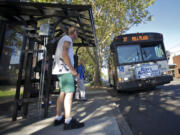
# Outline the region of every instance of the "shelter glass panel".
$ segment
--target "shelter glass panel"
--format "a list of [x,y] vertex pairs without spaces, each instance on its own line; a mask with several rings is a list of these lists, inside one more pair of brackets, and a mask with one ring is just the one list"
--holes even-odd
[[21,32],[21,28],[16,26],[11,27],[10,25],[7,25],[5,36],[4,38],[5,38],[3,45],[4,43],[4,45],[2,49],[2,53],[0,59],[0,85],[16,85],[18,75],[18,71],[20,59],[21,51],[22,42],[23,38]]

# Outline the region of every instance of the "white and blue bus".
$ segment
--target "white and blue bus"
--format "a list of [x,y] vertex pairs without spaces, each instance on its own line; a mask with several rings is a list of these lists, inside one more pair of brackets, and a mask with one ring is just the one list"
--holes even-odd
[[115,37],[113,42],[110,44],[111,51],[109,63],[109,82],[111,86],[118,90],[135,90],[143,88],[151,87],[155,87],[158,85],[162,85],[168,83],[173,80],[173,79],[172,75],[168,74],[169,69],[168,65],[168,61],[166,56],[165,49],[163,41],[163,37],[162,34],[158,33],[134,33],[132,34],[128,34],[122,35]]

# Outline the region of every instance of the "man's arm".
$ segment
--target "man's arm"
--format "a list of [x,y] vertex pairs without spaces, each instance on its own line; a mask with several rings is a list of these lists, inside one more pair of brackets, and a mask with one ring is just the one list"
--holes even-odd
[[68,50],[70,46],[70,42],[65,41],[63,47],[62,56],[65,63],[69,68],[74,76],[78,75],[77,74],[76,70],[74,69],[70,61],[69,55],[68,54]]

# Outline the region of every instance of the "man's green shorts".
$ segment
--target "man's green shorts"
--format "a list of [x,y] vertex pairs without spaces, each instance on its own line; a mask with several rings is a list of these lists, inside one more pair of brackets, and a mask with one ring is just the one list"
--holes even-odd
[[59,82],[59,86],[61,91],[66,93],[70,92],[74,92],[75,91],[74,82],[74,78],[72,74],[71,73],[68,73],[64,74],[58,75]]

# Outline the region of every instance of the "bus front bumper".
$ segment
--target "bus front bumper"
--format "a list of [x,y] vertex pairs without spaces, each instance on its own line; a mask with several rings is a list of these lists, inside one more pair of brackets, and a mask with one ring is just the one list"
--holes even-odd
[[143,79],[139,79],[134,81],[130,81],[119,83],[117,90],[134,90],[146,88],[154,87],[158,85],[161,85],[166,84],[173,80],[173,77],[170,75],[164,75],[164,76],[149,78]]

